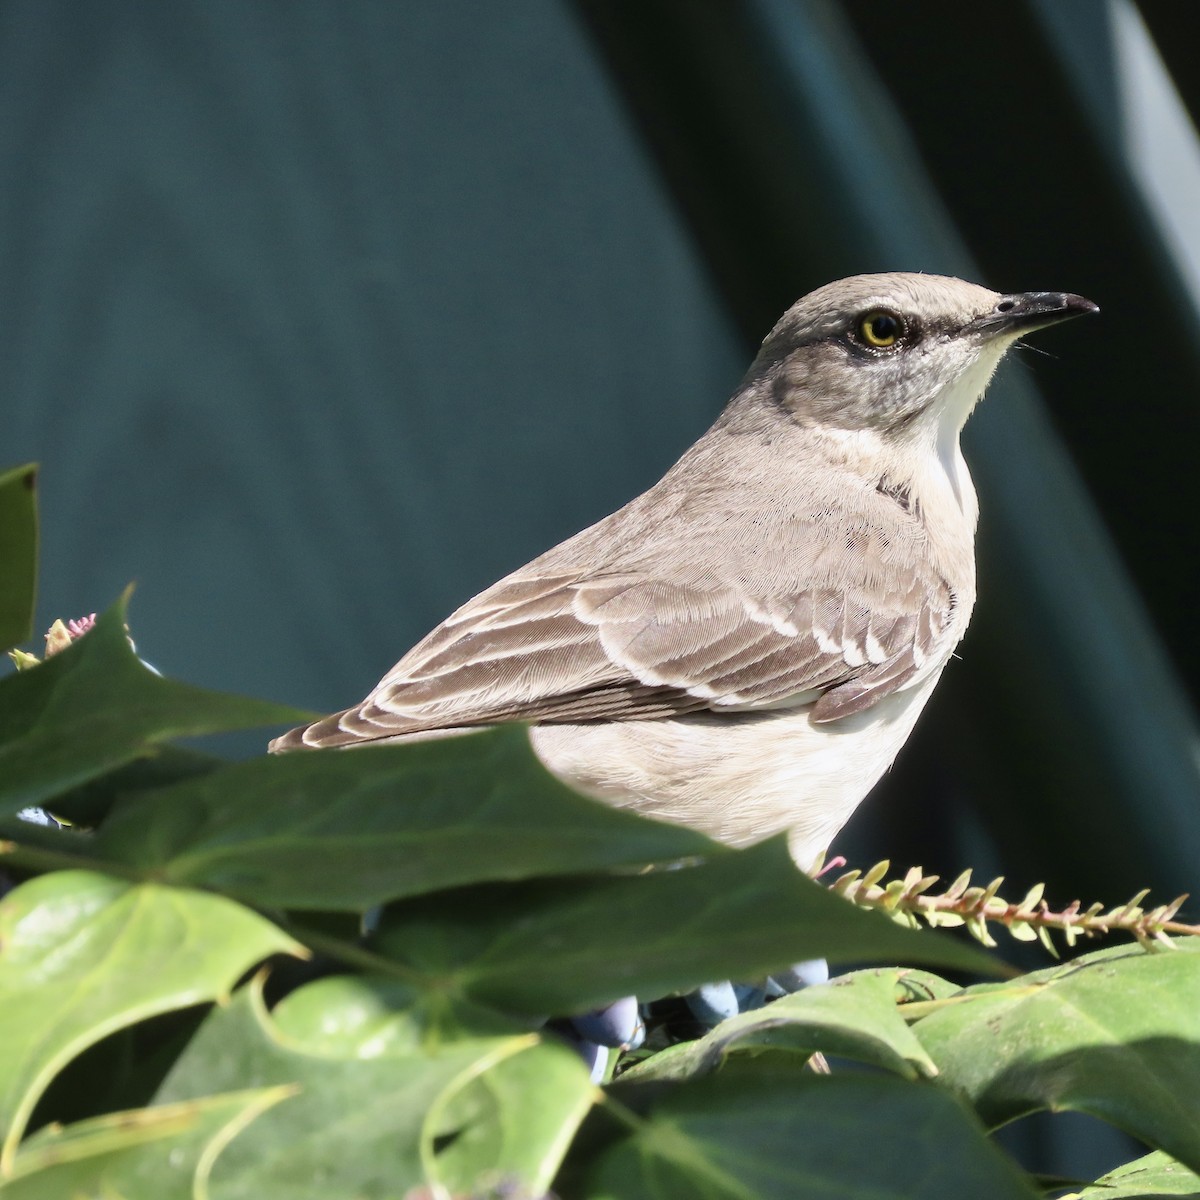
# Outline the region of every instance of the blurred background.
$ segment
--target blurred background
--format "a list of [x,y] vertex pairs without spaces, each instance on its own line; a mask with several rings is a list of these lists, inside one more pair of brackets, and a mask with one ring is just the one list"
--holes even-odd
[[[327,711],[357,701],[412,642],[475,591],[646,488],[715,417],[777,315],[810,288],[847,273],[899,269],[955,273],[1002,290],[1071,289],[1100,303],[1102,317],[1047,332],[1006,364],[965,437],[981,499],[980,598],[972,628],[909,747],[838,846],[855,861],[1006,874],[1014,894],[1041,879],[1056,902],[1200,891],[1196,526],[1200,503],[1200,150],[1200,5],[1179,0],[1012,0],[1002,6],[912,0],[899,11],[865,0],[407,0],[5,0],[0,5],[0,444],[3,464],[43,463],[40,624],[104,608],[135,579],[132,627],[142,654],[171,676]],[[1092,1175],[1128,1154],[1075,1118],[1019,1132],[1012,1143],[1034,1167]]]

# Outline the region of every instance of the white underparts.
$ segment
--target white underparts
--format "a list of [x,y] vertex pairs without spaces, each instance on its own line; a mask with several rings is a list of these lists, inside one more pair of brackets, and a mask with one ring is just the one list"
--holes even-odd
[[787,828],[793,857],[805,869],[826,849],[866,794],[884,774],[907,739],[941,672],[940,666],[914,686],[894,693],[863,712],[828,724],[813,724],[808,707],[739,714],[699,714],[667,719],[535,726],[529,731],[534,750],[549,769],[575,787],[604,801],[689,826],[732,845],[745,845]]

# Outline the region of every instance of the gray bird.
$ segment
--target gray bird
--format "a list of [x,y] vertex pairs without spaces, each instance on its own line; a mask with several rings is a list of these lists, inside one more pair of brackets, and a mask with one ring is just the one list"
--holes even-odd
[[282,736],[272,750],[415,740],[510,721],[529,721],[533,748],[549,769],[586,793],[742,846],[786,829],[794,859],[808,870],[895,758],[966,629],[975,600],[976,495],[959,444],[960,432],[1006,350],[1023,334],[1098,309],[1083,297],[1054,291],[1003,295],[954,278],[896,272],[852,277],[823,286],[798,301],[774,327],[720,418],[655,485],[616,512],[553,548],[467,602],[404,656],[361,704]]

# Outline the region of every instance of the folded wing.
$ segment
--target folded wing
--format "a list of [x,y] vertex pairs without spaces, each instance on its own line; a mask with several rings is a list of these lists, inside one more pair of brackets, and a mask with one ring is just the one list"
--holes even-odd
[[[803,703],[813,704],[813,720],[830,721],[864,710],[941,662],[961,631],[954,620],[957,597],[914,538],[900,543],[870,521],[861,518],[835,545],[813,526],[791,529],[788,547],[738,560],[736,550],[719,574],[690,565],[703,560],[701,548],[667,578],[657,570],[652,546],[624,568],[596,573],[544,556],[469,601],[407,654],[360,705],[279,738],[272,749],[336,745],[507,721],[570,722],[661,718],[699,711],[734,711]],[[573,557],[586,559],[586,542],[572,540]]]

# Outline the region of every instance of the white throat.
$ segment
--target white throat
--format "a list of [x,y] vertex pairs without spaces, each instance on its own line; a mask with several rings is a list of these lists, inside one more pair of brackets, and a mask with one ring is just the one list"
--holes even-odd
[[[941,487],[948,487],[958,509],[974,529],[978,514],[978,505],[974,486],[960,444],[961,432],[972,411],[981,399],[1007,347],[1001,344],[991,353],[985,353],[938,397],[931,415],[933,419],[926,428],[926,436],[931,437],[932,445],[927,445],[944,481]],[[935,493],[939,490],[934,480],[930,479],[931,491]]]

